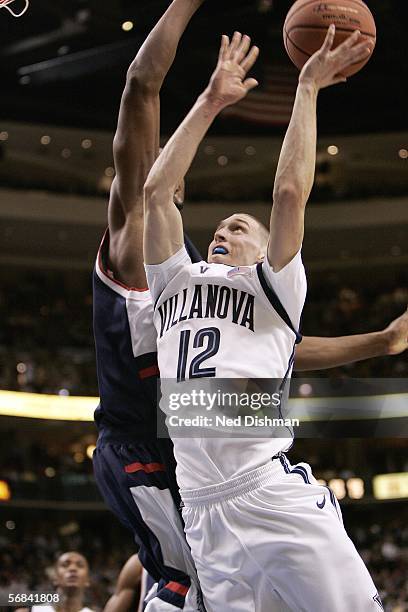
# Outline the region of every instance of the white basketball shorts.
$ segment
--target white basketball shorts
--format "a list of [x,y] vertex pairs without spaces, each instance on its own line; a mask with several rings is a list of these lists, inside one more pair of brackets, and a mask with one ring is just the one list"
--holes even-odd
[[217,485],[182,492],[185,530],[197,569],[207,612],[273,612],[277,611],[308,612],[378,612],[383,608],[372,579],[343,526],[340,509],[333,493],[327,487],[317,484],[309,465],[302,463],[291,466],[284,454],[255,470]]

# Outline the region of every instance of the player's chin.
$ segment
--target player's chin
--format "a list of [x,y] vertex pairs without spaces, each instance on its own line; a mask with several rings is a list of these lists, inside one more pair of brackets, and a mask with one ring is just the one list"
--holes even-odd
[[216,263],[221,264],[230,265],[230,257],[228,253],[226,254],[222,254],[218,253],[216,254],[211,254],[208,259],[209,264],[210,263]]
[[80,577],[78,576],[69,576],[65,578],[65,583],[68,584],[76,584],[80,582]]

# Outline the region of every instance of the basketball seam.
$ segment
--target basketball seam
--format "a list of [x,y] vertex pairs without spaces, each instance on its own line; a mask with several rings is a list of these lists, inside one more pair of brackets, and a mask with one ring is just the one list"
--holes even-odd
[[[289,11],[284,23],[286,24],[286,22],[292,20],[293,17],[301,10],[316,2],[316,0],[311,0],[301,6],[299,6],[291,15]],[[366,13],[371,17],[373,17],[371,12],[368,6],[358,0],[347,0],[350,2],[366,10]]]
[[[306,30],[308,29],[313,30],[322,30],[327,31],[328,28],[324,26],[312,25],[297,25],[292,27],[289,31],[285,30],[288,37],[292,31],[297,29]],[[360,31],[361,35],[374,39],[376,39],[376,35],[371,34],[363,31]],[[346,28],[336,27],[336,32],[341,32],[352,33],[352,31]]]
[[[305,51],[301,48],[290,38],[289,34],[285,31],[286,37],[297,50],[298,51],[309,58],[313,55],[313,53],[309,54],[311,53]],[[290,54],[289,50],[285,44],[285,46],[286,50],[292,62],[296,65],[296,63]],[[359,62],[355,62],[350,65],[353,66],[360,64],[360,60]]]
[[[299,47],[298,46],[290,37],[288,33],[286,31],[286,36],[287,40],[291,42],[292,45],[300,52],[304,55],[310,58],[312,54],[310,54]],[[294,63],[296,64],[296,62],[294,62],[293,58],[291,58]],[[288,53],[290,57],[290,54],[288,50],[287,50]]]
[[[290,52],[288,45],[288,41],[296,48],[298,47],[293,43],[285,31],[286,34],[285,47],[288,55],[292,62],[296,65],[296,63]],[[309,57],[312,57],[306,53],[301,49],[298,49],[301,53]]]

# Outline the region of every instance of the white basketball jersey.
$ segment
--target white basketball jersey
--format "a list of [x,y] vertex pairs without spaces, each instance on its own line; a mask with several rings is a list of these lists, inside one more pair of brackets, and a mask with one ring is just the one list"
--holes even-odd
[[[282,379],[287,375],[296,335],[277,313],[266,292],[269,286],[278,295],[294,326],[297,330],[306,293],[306,280],[300,253],[279,273],[274,273],[269,265],[234,267],[203,262],[192,264],[184,248],[162,264],[146,266],[148,282],[155,304],[154,321],[158,336],[158,359],[161,378],[181,381],[201,377],[232,378],[267,378]],[[262,464],[279,451],[287,449],[292,441],[285,438],[266,439],[174,438],[175,451],[178,467],[177,475],[180,487],[186,489],[214,484],[241,474]]]

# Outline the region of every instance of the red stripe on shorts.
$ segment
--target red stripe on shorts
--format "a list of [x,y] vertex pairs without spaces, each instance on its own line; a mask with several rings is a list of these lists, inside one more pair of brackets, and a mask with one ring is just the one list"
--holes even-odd
[[188,587],[185,586],[179,583],[173,581],[168,583],[165,586],[166,589],[168,589],[173,592],[183,596],[187,596],[186,595],[188,591]]
[[164,464],[158,463],[153,463],[143,464],[139,462],[135,462],[124,467],[126,473],[133,473],[139,471],[143,471],[146,473],[151,473],[160,471],[162,472],[166,471]]
[[154,365],[149,367],[139,370],[138,374],[140,379],[144,379],[150,377],[159,375],[159,369],[157,365]]

